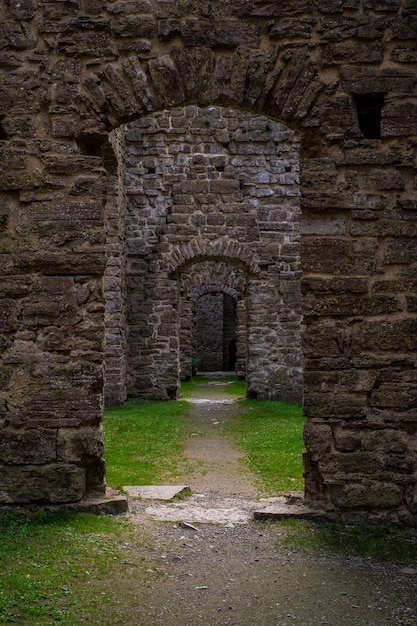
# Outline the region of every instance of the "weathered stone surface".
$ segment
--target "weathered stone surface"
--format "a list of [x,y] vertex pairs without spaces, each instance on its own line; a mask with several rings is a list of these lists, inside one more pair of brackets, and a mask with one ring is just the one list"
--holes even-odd
[[74,465],[59,463],[41,465],[1,466],[1,478],[0,499],[2,503],[20,504],[25,503],[60,503],[80,501],[86,491],[85,478],[85,470]]
[[[198,368],[218,370],[230,363],[227,346],[222,346],[222,354],[209,361],[196,353],[197,334],[192,329],[192,308],[186,306],[185,296],[197,299],[217,292],[222,299],[229,295],[237,302],[250,290],[249,303],[241,313],[237,303],[236,340],[236,365],[241,376],[247,374],[251,391],[261,397],[295,400],[301,398],[301,360],[298,329],[301,321],[300,287],[297,273],[299,262],[297,187],[298,168],[294,135],[284,127],[263,116],[248,116],[232,109],[189,106],[147,118],[127,127],[124,139],[126,147],[125,184],[127,193],[128,301],[129,353],[127,369],[130,382],[128,394],[165,398],[178,386],[178,356],[173,350],[173,340],[179,332],[181,337],[181,378],[188,376],[193,356],[201,360]],[[179,279],[184,298],[180,299],[180,317],[172,306],[178,299],[177,286],[163,274],[158,275],[150,263],[144,264],[142,282],[131,281],[131,267],[137,272],[135,258],[157,261],[160,268],[175,265],[175,279]],[[253,271],[253,284],[248,283],[250,263],[262,244],[265,269]],[[281,299],[281,314],[277,315],[275,308],[276,296]],[[224,341],[234,343],[234,334],[226,333]],[[167,379],[168,363],[174,376],[172,382]],[[287,279],[277,282],[285,267]],[[272,266],[277,268],[276,278],[272,279]],[[185,328],[192,334],[187,340]],[[269,365],[273,354],[275,366]]]
[[331,501],[337,506],[342,508],[352,509],[358,507],[365,509],[386,509],[399,506],[403,501],[404,493],[404,489],[394,483],[363,480],[360,482],[354,482],[344,485],[330,485],[330,492]]
[[349,66],[341,69],[341,78],[345,91],[356,94],[385,93],[393,91],[403,93],[412,93],[415,83],[415,75],[411,72],[387,68],[382,71],[371,67],[353,67]]
[[321,50],[321,59],[324,66],[331,66],[336,64],[359,63],[381,63],[383,56],[383,47],[381,43],[357,42],[353,43],[349,42],[338,42],[323,46]]
[[56,448],[56,432],[53,430],[40,429],[22,430],[3,429],[0,445],[0,464],[14,465],[16,458],[19,458],[22,464],[32,464],[41,465],[57,461]]
[[317,274],[328,272],[335,275],[347,274],[364,275],[371,274],[376,272],[376,254],[378,243],[375,238],[359,238],[352,240],[333,237],[332,239],[321,237],[310,237],[301,242],[301,251],[303,267],[305,271]]
[[[251,354],[250,391],[266,398],[272,388],[282,394],[302,375],[299,337],[301,318],[299,293],[293,289],[303,271],[305,411],[318,429],[316,435],[306,433],[306,495],[342,510],[415,523],[415,422],[416,284],[416,102],[415,2],[411,0],[292,0],[286,3],[260,0],[113,1],[51,2],[24,0],[0,8],[0,156],[2,167],[0,175],[0,407],[4,471],[0,472],[0,500],[68,501],[81,499],[86,491],[103,491],[104,477],[100,438],[104,317],[107,325],[106,366],[114,403],[127,397],[127,370],[141,372],[143,393],[151,398],[157,386],[162,397],[175,393],[179,363],[190,359],[192,306],[186,295],[203,284],[236,298],[239,367],[245,372],[245,353]],[[377,95],[382,121],[369,135],[358,103]],[[188,130],[196,106],[244,109],[245,115],[202,116],[191,134]],[[106,145],[107,133],[137,118],[136,126],[123,131],[131,146],[142,140],[143,154],[129,153],[120,137]],[[127,314],[134,335],[142,337],[139,356],[133,352],[127,365]],[[124,197],[135,220],[128,223],[129,258],[126,264]],[[53,432],[59,431],[59,464],[53,460]],[[125,157],[127,177],[117,170]],[[106,304],[100,281],[105,273]],[[135,294],[126,302],[126,288]]]

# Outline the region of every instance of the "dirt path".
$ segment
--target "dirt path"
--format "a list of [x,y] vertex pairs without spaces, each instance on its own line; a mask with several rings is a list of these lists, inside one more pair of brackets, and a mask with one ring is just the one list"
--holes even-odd
[[281,524],[260,524],[249,520],[256,498],[255,482],[249,473],[242,473],[239,450],[223,434],[222,425],[234,416],[238,408],[221,391],[221,387],[212,385],[202,389],[200,398],[194,398],[185,450],[193,469],[187,476],[187,482],[195,494],[186,501],[167,504],[142,502],[133,507],[132,520],[150,529],[156,545],[147,556],[153,563],[149,571],[155,573],[154,584],[138,591],[136,603],[133,589],[129,589],[129,584],[134,584],[134,571],[125,591],[131,605],[131,620],[120,622],[126,625],[147,626],[316,626],[324,624],[332,626],[417,626],[416,570],[379,563],[358,557],[339,558],[324,550],[311,556],[286,544],[286,527]]

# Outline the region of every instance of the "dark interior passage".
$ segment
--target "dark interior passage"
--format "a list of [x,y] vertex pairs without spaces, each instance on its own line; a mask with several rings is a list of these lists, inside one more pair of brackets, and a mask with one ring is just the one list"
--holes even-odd
[[218,292],[205,294],[198,299],[195,319],[196,355],[197,369],[202,372],[213,371],[234,371],[236,363],[236,302],[230,295]]

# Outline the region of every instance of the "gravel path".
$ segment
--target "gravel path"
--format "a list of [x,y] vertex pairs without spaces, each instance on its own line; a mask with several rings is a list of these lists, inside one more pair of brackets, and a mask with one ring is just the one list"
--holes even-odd
[[288,532],[284,524],[260,524],[250,520],[257,494],[254,478],[247,472],[242,472],[241,455],[230,440],[222,436],[222,424],[237,414],[238,406],[222,393],[221,385],[201,387],[198,397],[191,399],[193,406],[185,448],[191,469],[184,478],[193,491],[193,497],[174,503],[135,502],[131,504],[132,520],[150,529],[156,545],[149,555],[152,565],[149,571],[155,573],[154,584],[140,591],[140,603],[131,610],[132,620],[123,624],[141,626],[316,626],[324,624],[332,626],[417,626],[416,569],[384,564],[358,557],[342,558],[325,551],[309,554],[290,547],[286,539]]

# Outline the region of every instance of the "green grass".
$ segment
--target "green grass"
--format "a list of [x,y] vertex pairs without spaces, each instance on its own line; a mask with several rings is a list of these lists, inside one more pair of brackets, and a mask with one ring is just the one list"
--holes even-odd
[[246,397],[246,382],[237,380],[234,376],[230,384],[223,388],[225,393],[239,397],[243,398]]
[[289,519],[281,523],[287,530],[285,541],[291,547],[309,553],[314,554],[318,552],[326,554],[333,553],[344,555],[355,555],[372,558],[381,561],[396,563],[416,567],[417,563],[417,528],[403,528],[387,524],[377,525],[366,523],[348,526],[336,521],[322,522],[312,522]]
[[303,478],[302,455],[304,447],[302,433],[304,422],[301,405],[274,401],[258,401],[245,400],[238,403],[241,408],[241,416],[234,426],[232,432],[238,443],[247,454],[246,462],[250,470],[258,476],[260,485],[263,490],[270,493],[280,493],[290,490],[302,490],[304,486]]
[[183,381],[181,384],[181,394],[184,399],[189,398],[198,393],[200,387],[214,381],[228,383],[227,385],[222,385],[218,388],[222,391],[220,392],[241,397],[245,397],[246,393],[246,385],[245,381],[238,381],[236,376],[232,375],[215,379],[202,376],[194,376],[191,381]]
[[182,456],[183,419],[189,409],[185,402],[152,402],[132,400],[117,408],[106,409],[104,417],[105,455],[107,470],[106,479],[109,486],[119,489],[126,485],[157,485],[176,476]]
[[[114,604],[117,600],[107,582],[110,571],[118,568],[123,556],[123,549],[129,524],[126,519],[88,514],[61,514],[40,512],[30,515],[2,512],[0,516],[0,624],[20,624],[50,626],[54,625],[71,626],[87,623],[101,623],[89,621],[105,603]],[[143,564],[143,574],[147,565]],[[136,534],[142,531],[135,529]]]
[[[158,560],[152,559],[154,539],[150,530],[132,523],[126,518],[80,514],[39,513],[28,515],[0,511],[0,624],[14,624],[22,626],[113,626],[131,619],[132,614],[140,614],[144,592],[164,574]],[[187,411],[187,403],[131,401],[120,408],[107,410],[105,418],[106,454],[108,469],[107,481],[113,486],[157,481],[176,471],[181,460],[181,439],[183,431],[183,417]],[[274,492],[301,488],[302,415],[299,405],[247,400],[240,402],[242,414],[231,427],[234,435],[247,452],[249,466],[258,476],[264,488]],[[368,524],[350,527],[334,522],[313,522],[289,520],[273,526],[280,536],[278,541],[295,550],[322,555],[359,555],[417,568],[417,529],[401,529],[394,526],[372,526]]]
[[192,397],[199,387],[203,384],[207,384],[210,380],[208,378],[201,376],[193,376],[192,380],[186,381],[181,381],[181,397],[186,399],[187,398]]

